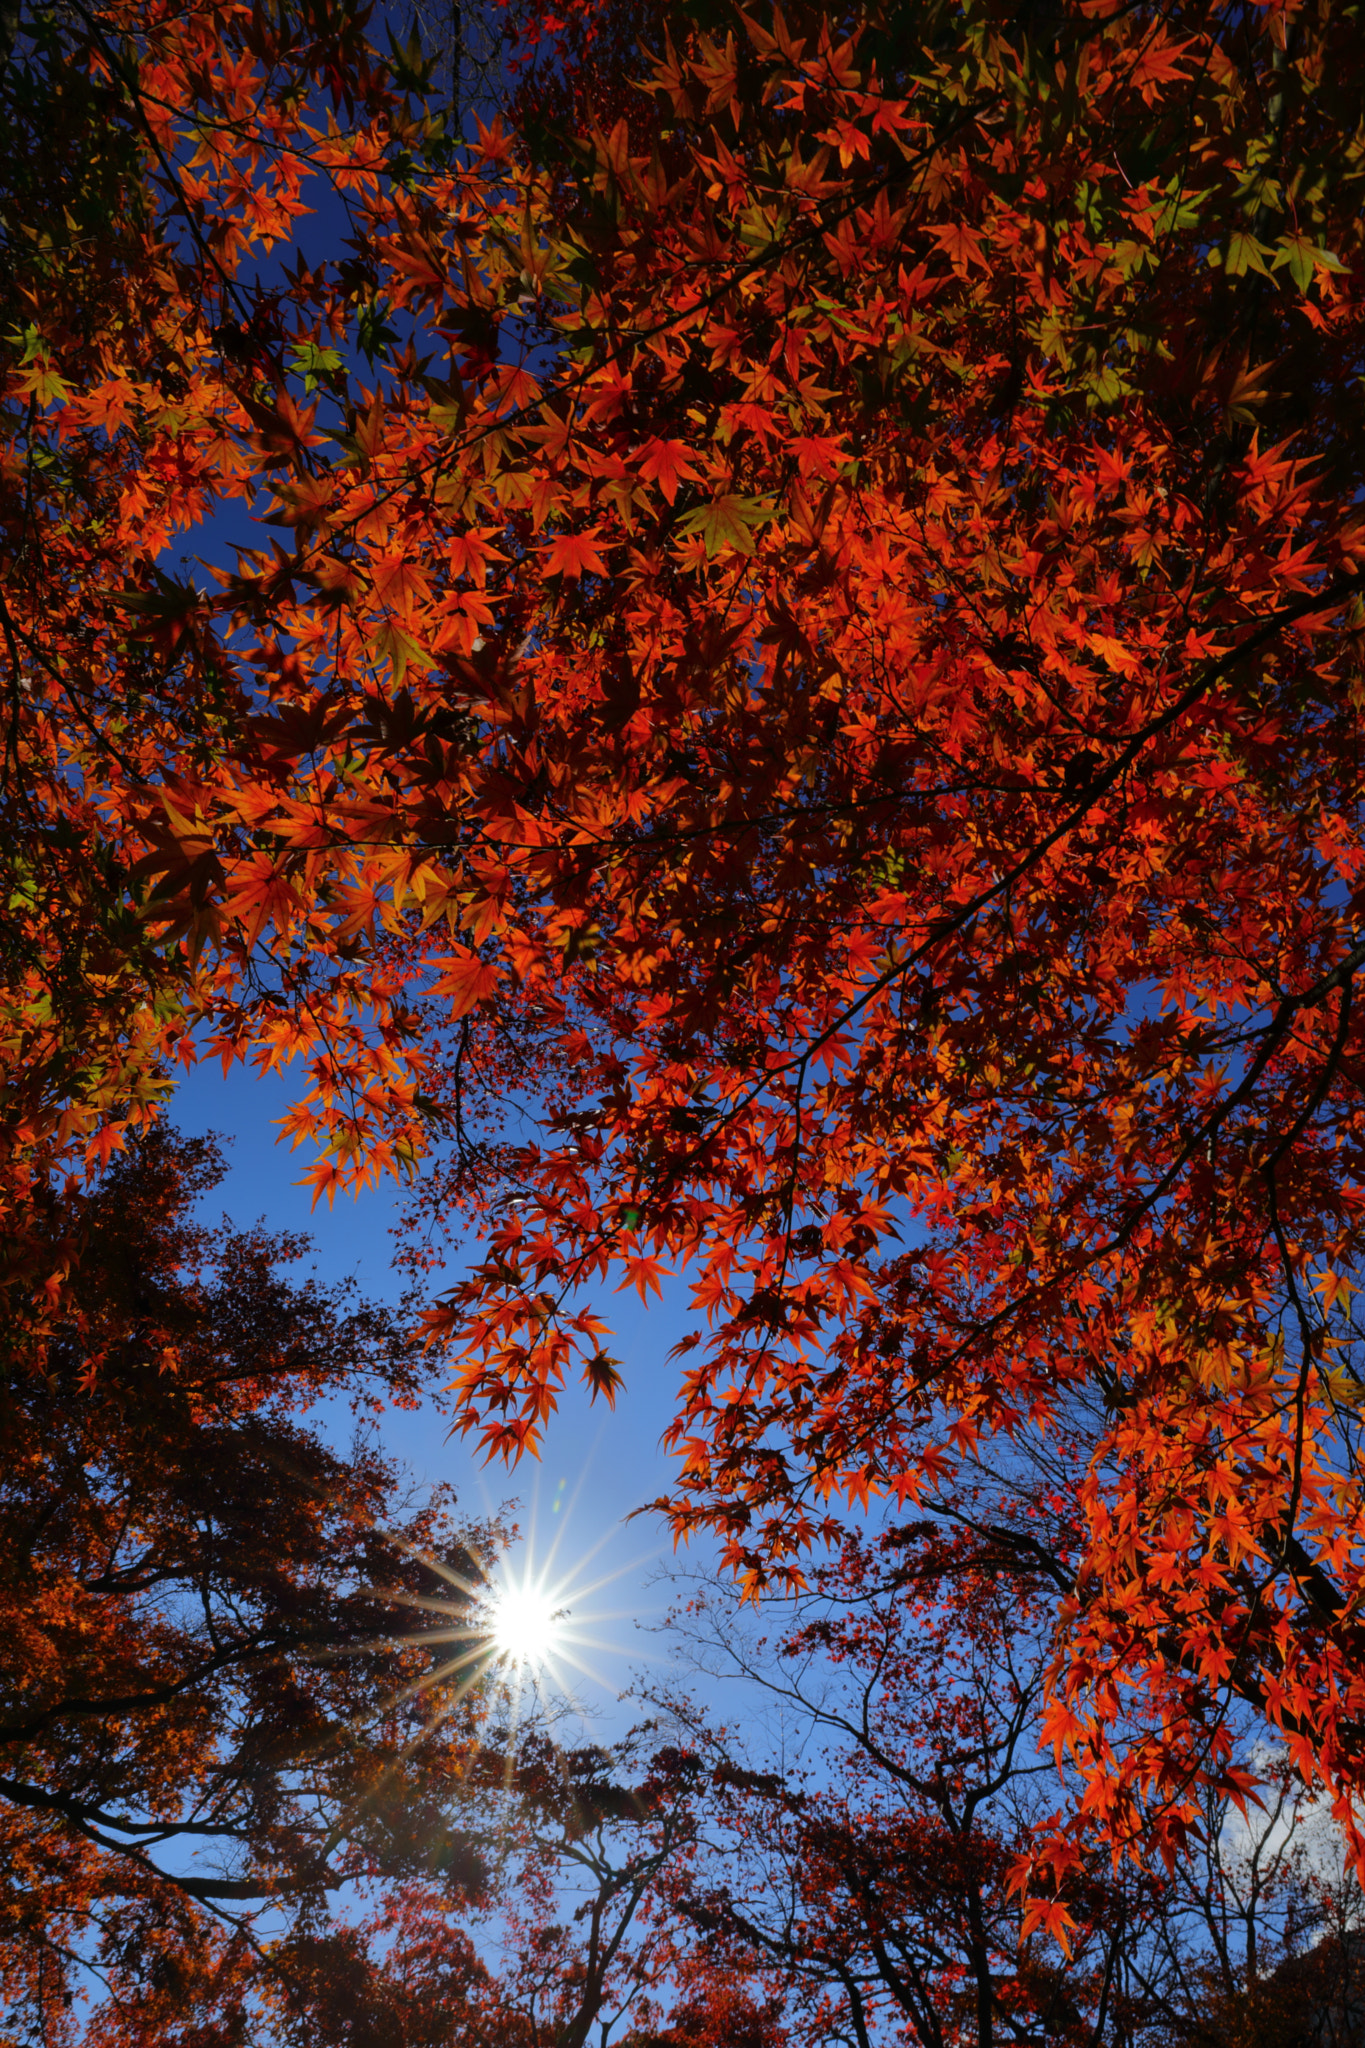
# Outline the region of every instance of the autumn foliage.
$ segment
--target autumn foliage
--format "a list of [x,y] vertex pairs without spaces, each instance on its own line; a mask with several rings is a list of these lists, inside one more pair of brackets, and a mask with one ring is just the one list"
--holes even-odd
[[[23,58],[45,91],[95,96],[98,152],[6,90],[52,159],[15,265],[4,421],[8,1162],[24,1285],[62,1284],[30,1209],[35,1177],[83,1146],[99,1159],[152,1104],[175,1054],[307,1063],[312,1083],[288,1124],[328,1197],[385,1170],[414,1175],[417,1207],[483,1232],[483,1251],[425,1323],[452,1354],[462,1422],[496,1453],[533,1448],[569,1378],[611,1398],[621,1379],[592,1288],[686,1282],[696,1325],[679,1345],[674,1526],[715,1531],[748,1584],[798,1586],[849,1504],[952,1516],[976,1467],[1008,1472],[1050,1584],[1042,1740],[1072,1764],[1067,1795],[1018,1853],[1041,1927],[1065,1931],[1065,1887],[1096,1839],[1181,1853],[1207,1793],[1239,1796],[1238,1716],[1259,1714],[1350,1824],[1365,1772],[1365,1541],[1351,1301],[1365,1209],[1358,1058],[1362,561],[1362,20],[1354,5],[872,5],[836,23],[817,7],[667,15],[640,67],[642,113],[609,127],[444,133],[408,60],[372,61],[347,13],[198,5],[54,20]],[[171,573],[229,506],[251,526],[235,565]],[[346,210],[345,246],[320,257],[301,227],[309,204]],[[68,254],[85,206],[101,261],[78,276]]]
[[[449,1625],[403,1607],[437,1591],[470,1608],[439,1571],[455,1569],[473,1594],[498,1537],[458,1527],[447,1495],[407,1509],[395,1469],[362,1430],[366,1411],[413,1400],[420,1383],[411,1346],[394,1314],[283,1274],[302,1246],[261,1232],[204,1227],[192,1213],[222,1175],[215,1145],[181,1139],[161,1125],[118,1159],[95,1193],[49,1204],[46,1224],[74,1247],[74,1281],[41,1353],[7,1358],[3,1392],[6,1470],[0,1509],[5,1677],[0,1703],[0,1980],[6,2005],[43,2040],[63,2039],[84,1963],[150,2035],[176,2005],[241,1993],[253,1916],[271,1905],[306,1925],[340,1883],[369,1873],[443,1875],[459,1896],[481,1889],[485,1866],[447,1815],[451,1793],[477,1749],[477,1718],[459,1710]],[[330,1399],[360,1432],[349,1454],[330,1448],[309,1410]]]
[[[373,1430],[385,1407],[417,1404],[424,1364],[398,1313],[289,1272],[308,1248],[298,1240],[198,1220],[224,1169],[214,1142],[182,1139],[163,1122],[120,1154],[95,1191],[48,1204],[48,1229],[67,1235],[72,1281],[40,1354],[9,1352],[0,1386],[7,1458],[0,1502],[0,2012],[6,2040],[224,2048],[243,2041],[432,2048],[452,2038],[513,2048],[582,2042],[603,2008],[646,2006],[660,1971],[660,1938],[635,1939],[641,1901],[692,1840],[691,1780],[644,1742],[564,1751],[518,1719],[487,1639],[487,1591],[506,1530],[460,1518],[447,1488],[415,1498]],[[587,1896],[588,1925],[555,1911],[566,1882]]]

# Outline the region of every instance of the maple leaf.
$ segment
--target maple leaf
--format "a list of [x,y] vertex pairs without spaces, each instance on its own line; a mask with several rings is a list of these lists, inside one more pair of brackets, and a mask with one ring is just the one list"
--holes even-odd
[[678,523],[677,532],[701,539],[708,557],[713,558],[726,548],[744,554],[753,554],[758,530],[773,517],[772,507],[766,500],[726,493],[710,500],[706,505],[684,516]]
[[332,498],[332,481],[325,475],[315,476],[307,474],[293,481],[275,485],[277,503],[272,509],[272,517],[282,523],[296,526],[304,533],[312,532],[326,524],[327,514]]
[[446,956],[438,963],[439,971],[431,986],[431,995],[450,999],[452,1015],[460,1018],[496,992],[501,977],[496,963],[483,960],[477,954],[461,952]]
[[693,464],[688,443],[676,440],[665,440],[655,437],[643,444],[633,459],[639,474],[646,482],[658,482],[661,491],[669,504],[675,503],[679,482],[697,480],[701,473]]
[[492,544],[493,529],[471,529],[450,539],[447,545],[447,556],[452,574],[471,578],[481,584],[485,581],[489,565],[507,559],[504,553]]
[[14,376],[14,388],[19,394],[30,398],[39,406],[64,403],[70,393],[70,387],[53,366],[49,357],[36,348],[23,367]]
[[395,684],[401,684],[410,667],[424,669],[432,666],[432,658],[420,641],[394,618],[386,616],[373,631],[373,643],[377,657],[390,666]]
[[600,1349],[586,1360],[583,1369],[583,1377],[593,1399],[604,1395],[609,1407],[615,1407],[617,1393],[624,1383],[619,1361]]
[[836,476],[846,457],[842,442],[833,436],[793,436],[788,444],[796,458],[801,477],[814,476],[827,479]]
[[132,407],[136,401],[136,392],[133,386],[124,379],[111,379],[97,387],[84,397],[81,409],[86,419],[93,425],[114,433],[128,421]]
[[408,620],[430,598],[430,584],[420,565],[407,553],[389,554],[373,555],[370,564],[376,595],[402,620]]
[[548,576],[565,576],[576,579],[587,573],[606,575],[606,565],[596,545],[600,529],[594,528],[580,533],[564,533],[559,535],[541,551],[543,573]]

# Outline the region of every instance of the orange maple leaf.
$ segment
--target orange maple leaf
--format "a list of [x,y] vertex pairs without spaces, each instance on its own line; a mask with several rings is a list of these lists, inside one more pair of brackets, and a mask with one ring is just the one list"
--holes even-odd
[[606,564],[595,544],[600,528],[593,528],[581,533],[568,533],[560,535],[541,551],[543,573],[548,576],[566,576],[577,579],[586,573],[607,574]]

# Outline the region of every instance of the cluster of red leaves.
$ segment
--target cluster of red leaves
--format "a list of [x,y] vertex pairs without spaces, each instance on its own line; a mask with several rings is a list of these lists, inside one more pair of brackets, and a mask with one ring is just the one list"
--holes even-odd
[[[166,782],[223,753],[223,735],[248,715],[251,689],[205,628],[197,586],[167,574],[169,552],[202,522],[251,505],[261,468],[274,459],[272,392],[292,422],[286,331],[243,266],[288,242],[306,208],[298,193],[309,169],[342,179],[353,154],[371,164],[386,145],[382,93],[357,22],[347,11],[141,6],[7,15],[0,108],[5,160],[0,431],[0,644],[3,648],[5,769],[0,859],[6,926],[0,962],[0,1167],[6,1206],[4,1276],[34,1314],[30,1282],[61,1292],[61,1248],[25,1222],[28,1188],[55,1162],[107,1160],[120,1128],[145,1120],[168,1089],[167,1066],[198,1007],[198,952],[181,948],[175,919],[147,915],[159,835],[146,814]],[[345,138],[304,127],[300,108],[330,101],[356,118]],[[204,901],[213,862],[192,867],[190,899]],[[306,268],[294,285],[309,300]]]
[[[648,70],[646,51],[662,46],[669,12],[653,0],[566,0],[552,9],[529,6],[522,0],[499,0],[498,19],[506,55],[509,110],[519,135],[540,162],[567,172],[576,146],[595,124],[606,134],[624,120],[632,147],[649,149],[655,124],[647,97],[640,89]],[[699,22],[701,10],[693,9],[692,19]]]
[[[1049,1730],[1088,1788],[1048,1853],[1060,1881],[1085,1829],[1182,1837],[1201,1781],[1231,1784],[1230,1700],[1253,1701],[1343,1799],[1363,1781],[1365,1541],[1348,1305],[1365,1209],[1359,1069],[1361,470],[1361,17],[1352,5],[1057,6],[1034,15],[924,3],[868,7],[836,31],[818,7],[722,18],[661,47],[644,153],[623,122],[544,170],[496,126],[461,152],[389,101],[343,135],[271,86],[260,18],[229,7],[140,22],[145,170],[175,221],[129,267],[167,306],[99,324],[154,353],[120,369],[35,288],[42,323],[9,375],[7,509],[25,571],[11,652],[24,786],[115,850],[140,929],[224,1058],[309,1056],[314,1084],[290,1131],[320,1141],[319,1193],[453,1149],[423,1199],[473,1201],[488,1253],[428,1326],[460,1347],[462,1417],[505,1454],[532,1446],[571,1370],[611,1396],[618,1372],[575,1289],[687,1271],[709,1333],[682,1342],[674,1524],[720,1530],[735,1567],[792,1583],[842,1500],[943,1494],[960,1459],[1033,1429],[1079,1435],[1084,1536],[1056,1625]],[[233,266],[290,225],[302,155],[347,196],[354,254],[293,272],[224,339]],[[294,544],[256,552],[210,597],[158,582],[157,548],[221,497],[264,489]],[[489,1145],[477,1117],[514,1100],[541,1122],[535,1143]],[[327,38],[290,58],[323,90],[342,46]],[[57,922],[35,907],[26,1021]],[[82,1116],[122,1099],[65,1079]],[[131,389],[138,432],[95,415]],[[139,649],[155,659],[156,689],[127,691]],[[15,1073],[55,1072],[16,1037]]]

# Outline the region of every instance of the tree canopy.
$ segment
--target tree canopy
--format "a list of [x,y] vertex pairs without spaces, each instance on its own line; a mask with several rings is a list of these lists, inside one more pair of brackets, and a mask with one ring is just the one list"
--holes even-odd
[[[697,1324],[679,1343],[674,1528],[714,1531],[749,1588],[796,1587],[869,1498],[972,1526],[982,1469],[1011,1510],[987,1512],[1052,1587],[1040,1739],[1076,1765],[1068,1797],[1027,1846],[1038,1925],[1065,1929],[1064,1883],[1096,1839],[1180,1853],[1209,1796],[1249,1790],[1234,1732],[1251,1709],[1354,1829],[1363,1754],[1365,1540],[1352,1299],[1363,1213],[1358,1023],[1362,562],[1362,19],[1352,4],[895,4],[745,12],[721,0],[649,21],[629,116],[541,50],[522,110],[459,138],[424,99],[419,51],[374,58],[347,8],[192,4],[39,14],[15,33],[3,92],[24,167],[5,196],[14,306],[3,419],[7,683],[5,1061],[11,1241],[27,1304],[63,1295],[34,1190],[79,1154],[97,1165],[154,1106],[172,1058],[305,1059],[313,1082],[289,1124],[328,1197],[386,1170],[413,1177],[415,1208],[484,1245],[424,1326],[453,1355],[460,1420],[497,1454],[533,1450],[570,1375],[610,1400],[622,1370],[585,1288],[686,1278]],[[177,574],[171,554],[232,507],[247,529],[236,567]],[[345,235],[320,253],[307,229],[345,213]]]

